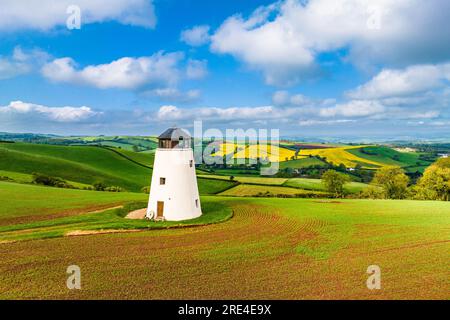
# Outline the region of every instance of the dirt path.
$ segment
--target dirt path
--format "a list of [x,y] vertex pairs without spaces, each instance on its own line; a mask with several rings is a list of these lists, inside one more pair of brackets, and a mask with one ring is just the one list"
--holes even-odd
[[146,214],[147,208],[143,208],[145,209],[141,209],[133,211],[127,214],[128,215],[124,218],[128,219],[143,220],[145,218]]

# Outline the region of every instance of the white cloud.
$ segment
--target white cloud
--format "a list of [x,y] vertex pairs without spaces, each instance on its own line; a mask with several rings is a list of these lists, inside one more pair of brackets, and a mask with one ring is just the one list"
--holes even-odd
[[355,120],[349,119],[329,120],[314,120],[310,119],[308,120],[301,120],[299,123],[300,126],[313,126],[332,125],[339,124],[352,123],[357,121]]
[[201,25],[193,27],[193,28],[182,31],[180,38],[180,40],[186,43],[191,46],[200,46],[204,45],[209,42],[210,38],[209,32],[210,28],[208,25]]
[[272,101],[274,105],[279,106],[303,106],[312,103],[311,99],[301,94],[299,94],[291,95],[288,91],[282,90],[280,90],[275,92],[272,96]]
[[205,60],[199,60],[189,59],[186,70],[186,75],[188,79],[200,79],[204,78],[208,74],[207,65],[207,61]]
[[196,89],[183,92],[176,88],[159,88],[151,90],[145,91],[140,94],[145,97],[154,97],[158,99],[163,101],[187,103],[199,100],[201,96],[201,91]]
[[49,55],[43,51],[39,49],[28,50],[24,50],[20,47],[16,47],[13,51],[12,55],[8,57],[0,57],[0,80],[12,78],[21,75],[26,74],[34,70],[35,67],[42,65],[45,61],[49,59]]
[[268,84],[275,85],[290,85],[311,74],[314,70],[317,56],[324,52],[330,52],[344,48],[349,49],[348,60],[360,66],[382,62],[402,65],[414,62],[445,61],[450,54],[450,21],[445,13],[450,11],[450,2],[438,0],[421,1],[415,0],[314,0],[307,1],[294,0],[285,0],[266,7],[261,7],[246,19],[239,15],[228,18],[212,36],[211,48],[214,52],[233,55],[251,68],[262,71]]
[[133,89],[148,85],[162,84],[169,85],[175,84],[178,80],[179,76],[178,64],[185,56],[181,53],[167,53],[159,52],[151,56],[136,58],[126,57],[113,61],[107,64],[93,65],[78,69],[74,60],[68,57],[57,59],[43,66],[42,73],[48,79],[55,82],[64,82],[88,85],[103,89],[112,88]]
[[38,117],[57,122],[76,122],[88,119],[100,113],[94,111],[90,108],[85,106],[79,107],[63,106],[65,107],[51,107],[19,101],[12,101],[9,105],[0,107],[0,114],[6,115],[12,117],[25,116],[29,119],[34,117]]
[[223,108],[209,107],[186,109],[182,109],[175,106],[162,106],[158,112],[158,119],[167,121],[174,120],[190,120],[194,119],[211,120],[230,120],[258,118],[265,115],[267,117],[273,114],[273,107],[269,106],[265,107],[243,108],[232,107],[230,108]]
[[382,104],[377,101],[365,100],[354,100],[342,104],[338,104],[333,107],[320,109],[319,114],[323,117],[333,117],[337,116],[352,117],[361,117],[370,116],[375,114],[379,114],[385,112],[386,108]]
[[443,86],[445,80],[450,80],[450,64],[429,65],[418,65],[410,66],[404,69],[384,69],[367,83],[360,86],[356,89],[348,92],[347,96],[354,99],[373,99],[399,97],[410,95],[423,92]]
[[66,11],[69,6],[74,4],[80,7],[81,11],[81,23],[86,24],[110,21],[116,21],[122,24],[153,28],[156,23],[156,19],[152,0],[79,0],[75,1],[69,0],[24,0],[20,1],[14,0],[2,0],[0,14],[0,31],[12,31],[24,29],[34,29],[46,31],[58,26],[65,26],[66,21],[69,16]]
[[219,122],[224,121],[240,121],[257,122],[262,120],[275,121],[283,121],[288,120],[292,117],[303,114],[302,110],[297,108],[279,108],[272,106],[242,107],[227,107],[223,108],[213,107],[187,108],[180,108],[176,106],[170,105],[168,106],[162,106],[157,113],[157,119],[163,121],[192,121],[194,120],[215,121]]

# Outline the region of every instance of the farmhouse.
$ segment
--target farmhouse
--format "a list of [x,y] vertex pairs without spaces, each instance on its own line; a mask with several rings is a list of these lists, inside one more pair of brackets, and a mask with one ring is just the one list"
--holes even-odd
[[201,207],[197,182],[193,151],[191,147],[192,139],[185,130],[174,127],[168,129],[158,137],[158,147],[155,156],[149,200],[146,217],[149,219],[173,221],[177,221],[193,219],[202,215]]

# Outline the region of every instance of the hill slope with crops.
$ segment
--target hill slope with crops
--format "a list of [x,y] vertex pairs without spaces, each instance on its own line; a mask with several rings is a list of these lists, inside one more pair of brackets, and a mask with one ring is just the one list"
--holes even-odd
[[[22,180],[33,173],[39,173],[86,185],[92,185],[99,182],[109,186],[118,186],[128,191],[139,192],[142,188],[150,185],[154,155],[150,153],[138,153],[131,151],[93,146],[63,146],[20,143],[0,143],[0,171],[6,172],[6,176],[15,176],[19,173]],[[215,184],[206,179],[198,179],[199,189],[202,194],[214,194],[233,186],[234,182],[223,181],[219,184]],[[15,181],[22,182],[20,179]]]

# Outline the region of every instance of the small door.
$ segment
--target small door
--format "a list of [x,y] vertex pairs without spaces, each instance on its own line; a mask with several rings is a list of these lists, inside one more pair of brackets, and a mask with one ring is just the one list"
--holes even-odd
[[162,201],[158,201],[157,204],[157,215],[158,219],[159,217],[163,217],[164,215],[164,202]]

